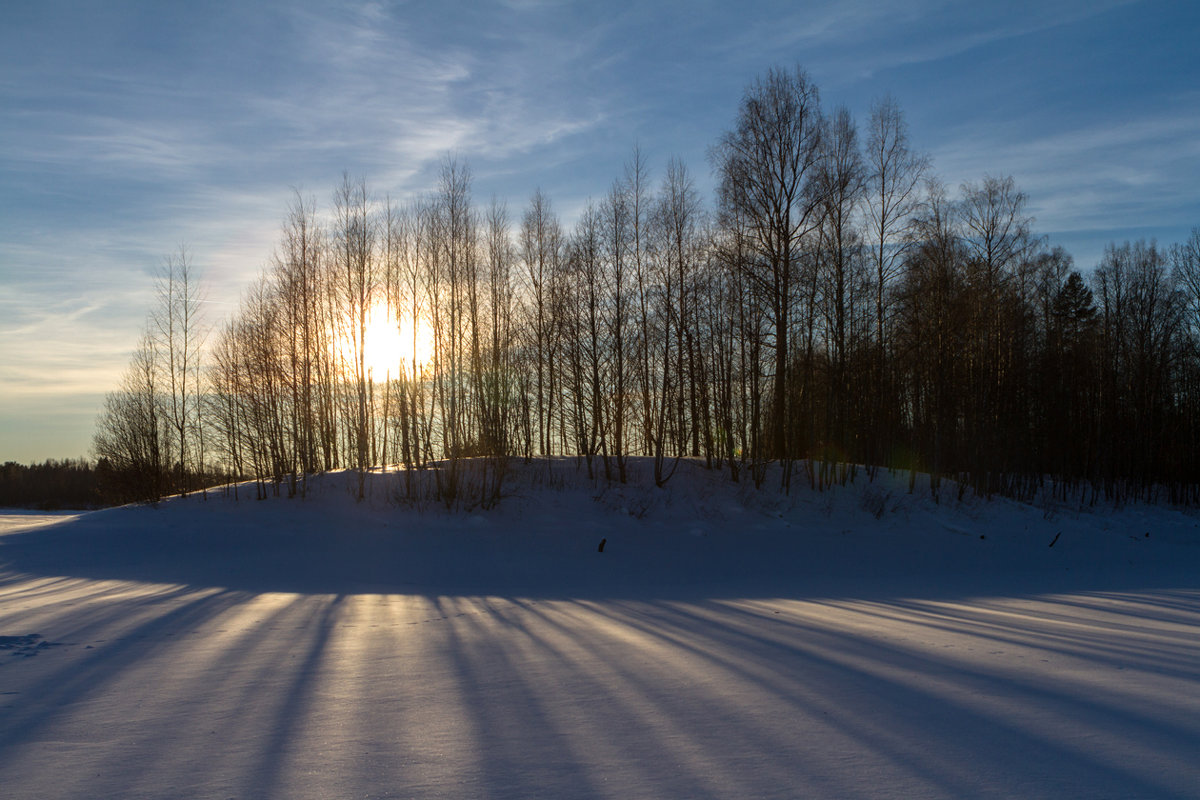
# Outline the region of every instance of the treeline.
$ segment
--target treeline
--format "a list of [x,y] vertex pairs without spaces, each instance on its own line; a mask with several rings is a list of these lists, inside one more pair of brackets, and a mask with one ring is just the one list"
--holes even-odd
[[120,504],[145,498],[126,492],[124,479],[115,473],[108,462],[104,461],[94,464],[86,459],[48,460],[42,463],[26,465],[10,461],[0,466],[0,507],[52,510],[69,509],[91,509]]
[[[95,452],[128,476],[142,476],[147,497],[196,488],[196,476],[221,470],[301,494],[306,474],[390,464],[435,469],[439,496],[452,503],[462,490],[462,461],[470,456],[478,502],[498,498],[507,460],[569,453],[607,479],[623,481],[629,455],[652,456],[656,482],[666,484],[680,458],[694,457],[738,480],[765,481],[767,463],[780,462],[785,487],[798,478],[818,486],[845,479],[852,463],[949,476],[981,492],[1023,496],[1042,490],[1118,499],[1161,490],[1180,503],[1200,500],[1200,231],[1167,251],[1143,242],[1110,246],[1090,277],[1076,271],[1069,255],[1034,234],[1025,196],[1011,178],[985,177],[951,195],[909,141],[903,113],[890,98],[875,104],[861,134],[847,109],[823,110],[817,89],[799,69],[770,71],[747,88],[733,124],[710,151],[719,191],[710,206],[698,195],[687,165],[673,158],[657,178],[636,149],[614,182],[566,229],[540,190],[517,215],[496,199],[478,208],[466,166],[448,158],[433,193],[401,204],[374,197],[364,181],[344,178],[327,213],[299,193],[287,211],[277,251],[232,318],[213,331],[200,324],[200,292],[186,251],[168,260],[159,281],[159,302],[120,389],[109,396],[97,430]],[[382,375],[370,365],[372,319],[384,308],[412,341]]]
[[[0,507],[49,510],[102,508],[160,497],[147,488],[144,476],[117,468],[105,458],[94,463],[84,458],[46,461],[27,465],[10,461],[0,465]],[[190,482],[197,486],[213,486],[229,480],[232,476],[218,470],[199,475],[189,475]]]
[[101,476],[87,459],[67,459],[61,461],[48,459],[45,463],[25,465],[9,461],[0,466],[0,507],[36,508],[48,510],[96,508],[104,504]]

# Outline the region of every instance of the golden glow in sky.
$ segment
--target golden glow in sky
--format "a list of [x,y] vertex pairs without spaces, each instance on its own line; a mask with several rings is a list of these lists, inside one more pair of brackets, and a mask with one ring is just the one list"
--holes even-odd
[[[411,376],[415,360],[417,367],[423,367],[432,360],[433,352],[432,330],[424,320],[417,320],[416,325],[407,315],[397,321],[385,302],[380,301],[373,305],[368,316],[365,340],[365,356],[366,366],[375,382],[399,377],[401,372]],[[342,349],[348,360],[352,362],[353,342],[345,341]]]

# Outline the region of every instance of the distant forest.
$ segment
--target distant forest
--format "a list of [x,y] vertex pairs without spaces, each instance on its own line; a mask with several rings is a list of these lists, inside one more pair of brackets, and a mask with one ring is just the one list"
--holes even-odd
[[[107,460],[101,460],[98,464],[83,458],[46,461],[28,465],[10,461],[0,465],[0,508],[16,508],[50,510],[91,509],[150,499],[130,485],[130,477],[115,470]],[[232,477],[219,472],[210,472],[202,475],[194,474],[189,477],[197,486],[213,486]]]
[[14,462],[7,462],[0,466],[0,507],[21,507],[51,510],[60,509],[79,509],[96,507],[104,504],[102,482],[94,466],[84,459],[49,460],[41,464],[25,465]]
[[[846,108],[823,109],[817,88],[799,68],[770,70],[747,87],[730,127],[714,141],[709,159],[719,187],[711,201],[698,195],[688,166],[674,158],[656,175],[636,148],[608,188],[566,230],[542,191],[515,213],[502,202],[474,203],[468,166],[448,157],[430,194],[399,205],[373,194],[364,179],[343,178],[326,210],[299,193],[286,211],[276,252],[233,316],[219,324],[201,318],[202,287],[186,249],[164,261],[155,308],[122,383],[105,401],[94,440],[95,457],[121,484],[122,497],[152,498],[196,488],[216,474],[258,480],[258,491],[303,493],[306,474],[390,464],[435,471],[439,496],[451,502],[463,490],[462,469],[484,469],[478,500],[498,497],[508,460],[572,454],[593,473],[623,482],[628,456],[651,456],[657,483],[666,484],[680,458],[695,458],[737,481],[765,482],[769,463],[782,464],[783,489],[800,480],[818,487],[845,480],[858,464],[925,475],[934,488],[947,477],[979,493],[1026,497],[1045,491],[1091,503],[1142,498],[1197,503],[1200,497],[1200,228],[1183,244],[1113,243],[1094,270],[1081,275],[1069,254],[1035,234],[1026,196],[1009,177],[986,176],[950,191],[910,142],[902,109],[888,97],[875,104],[861,130]],[[406,325],[413,346],[382,376],[367,360],[373,309],[381,304]]]

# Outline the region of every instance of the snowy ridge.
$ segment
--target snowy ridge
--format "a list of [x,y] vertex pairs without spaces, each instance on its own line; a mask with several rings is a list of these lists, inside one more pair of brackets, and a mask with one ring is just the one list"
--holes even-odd
[[653,485],[648,460],[633,460],[627,485],[592,476],[570,459],[514,466],[496,507],[447,509],[428,492],[413,501],[403,499],[401,472],[372,473],[364,501],[356,501],[357,479],[353,473],[333,473],[310,479],[305,497],[256,499],[247,485],[239,488],[237,500],[224,491],[74,516],[55,528],[4,540],[10,570],[32,574],[68,574],[256,590],[460,594],[506,593],[534,597],[683,595],[690,596],[884,596],[1032,592],[1153,585],[1172,573],[1186,586],[1200,557],[1200,516],[1163,507],[1130,506],[1119,510],[1048,510],[1006,500],[958,499],[953,486],[935,503],[927,490],[909,494],[907,476],[885,474],[816,492],[797,479],[789,493],[753,487],[686,461],[663,489]]

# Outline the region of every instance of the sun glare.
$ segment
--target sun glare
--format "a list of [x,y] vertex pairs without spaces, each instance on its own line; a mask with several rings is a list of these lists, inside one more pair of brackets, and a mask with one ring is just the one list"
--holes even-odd
[[433,350],[432,333],[428,325],[418,319],[416,324],[406,316],[398,320],[390,313],[386,303],[375,303],[368,316],[365,345],[365,355],[366,365],[374,380],[381,381],[389,377],[396,378],[402,374],[411,375],[415,360],[417,367],[423,367],[432,360]]

